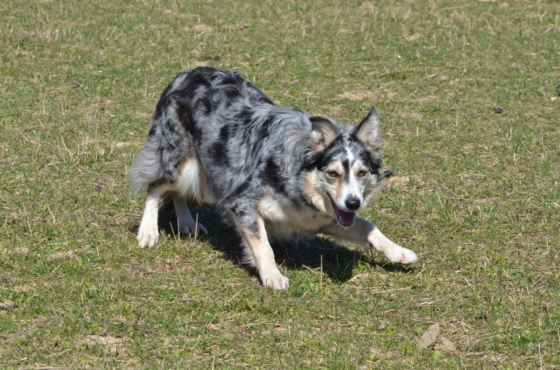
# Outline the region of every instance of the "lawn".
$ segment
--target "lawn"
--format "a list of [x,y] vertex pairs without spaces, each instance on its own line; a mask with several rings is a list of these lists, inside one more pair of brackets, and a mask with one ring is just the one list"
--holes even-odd
[[[0,7],[0,368],[215,368],[560,368],[560,3],[556,1],[503,0],[333,1],[134,0],[129,1],[3,0]],[[386,169],[394,172],[381,194],[362,216],[376,223],[387,236],[418,253],[422,261],[408,269],[389,264],[379,255],[318,238],[279,246],[275,257],[292,286],[284,293],[263,288],[254,272],[238,265],[239,250],[236,232],[219,221],[218,210],[206,206],[196,210],[211,235],[206,241],[177,236],[172,226],[173,210],[162,208],[160,244],[144,251],[136,246],[135,232],[141,219],[143,196],[136,197],[129,191],[127,174],[133,158],[146,137],[154,104],[174,74],[203,65],[237,70],[279,104],[356,124],[375,104],[381,119]],[[420,340],[431,327],[433,340]]]

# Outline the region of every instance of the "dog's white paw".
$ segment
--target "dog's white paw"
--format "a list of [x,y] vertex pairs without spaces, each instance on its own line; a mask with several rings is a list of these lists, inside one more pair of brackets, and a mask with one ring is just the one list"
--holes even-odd
[[138,244],[140,248],[149,247],[150,248],[156,244],[159,238],[159,234],[158,230],[157,225],[149,225],[141,224],[137,236]]
[[191,223],[193,224],[189,224],[180,227],[180,233],[184,235],[189,235],[193,236],[197,235],[199,237],[208,235],[208,231],[207,230],[202,224],[198,223],[199,224]]
[[265,274],[261,274],[261,278],[263,285],[278,291],[282,291],[286,290],[289,286],[289,279],[281,274],[278,270],[277,272],[273,273]]
[[392,263],[405,264],[410,264],[418,262],[418,257],[414,251],[399,246],[398,248],[393,248],[389,251],[384,254],[387,259]]

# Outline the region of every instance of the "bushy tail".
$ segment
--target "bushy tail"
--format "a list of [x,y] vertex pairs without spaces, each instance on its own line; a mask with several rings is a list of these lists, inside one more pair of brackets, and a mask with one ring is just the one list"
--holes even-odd
[[[162,171],[161,160],[159,150],[159,144],[157,139],[159,136],[158,134],[149,136],[144,146],[137,154],[129,174],[131,188],[135,195],[137,195],[145,188],[149,185],[156,182],[162,178]],[[152,124],[152,128],[157,130],[160,126],[160,122],[153,121]]]

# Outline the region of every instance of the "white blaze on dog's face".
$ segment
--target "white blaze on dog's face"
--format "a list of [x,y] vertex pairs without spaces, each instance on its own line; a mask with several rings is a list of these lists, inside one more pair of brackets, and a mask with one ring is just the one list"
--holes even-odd
[[310,197],[316,208],[332,215],[342,226],[349,227],[354,223],[356,213],[362,210],[378,191],[381,185],[381,177],[378,171],[381,160],[379,150],[382,144],[378,136],[378,121],[376,113],[373,108],[370,113],[358,127],[350,131],[337,132],[335,127],[329,120],[318,117],[310,117],[313,124],[313,131],[311,139],[311,147],[315,152],[317,163],[317,169],[308,175],[305,189],[306,193],[314,193],[314,197]]

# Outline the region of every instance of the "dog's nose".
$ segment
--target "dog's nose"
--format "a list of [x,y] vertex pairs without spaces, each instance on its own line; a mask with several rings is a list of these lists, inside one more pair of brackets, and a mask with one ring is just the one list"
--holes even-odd
[[353,211],[357,210],[360,207],[361,203],[360,199],[359,199],[356,197],[349,197],[345,202],[345,204],[348,210]]

